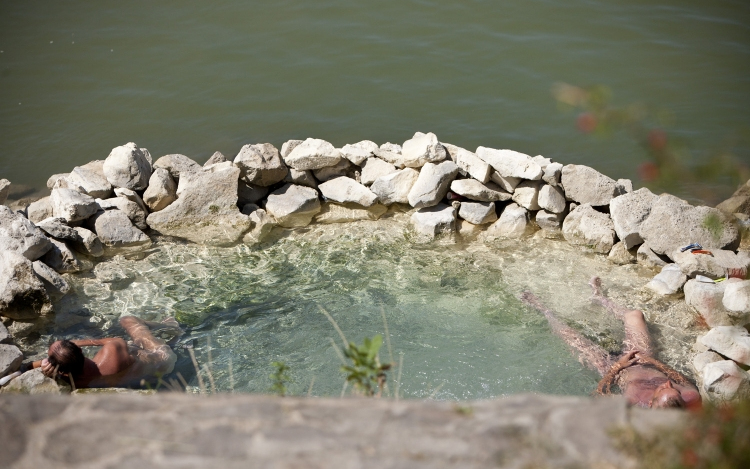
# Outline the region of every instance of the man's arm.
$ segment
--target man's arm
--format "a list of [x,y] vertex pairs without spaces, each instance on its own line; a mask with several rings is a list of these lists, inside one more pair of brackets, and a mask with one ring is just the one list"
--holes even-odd
[[72,340],[71,342],[80,347],[93,346],[102,346],[109,342],[120,340],[122,340],[118,338],[104,338],[100,339],[88,339]]

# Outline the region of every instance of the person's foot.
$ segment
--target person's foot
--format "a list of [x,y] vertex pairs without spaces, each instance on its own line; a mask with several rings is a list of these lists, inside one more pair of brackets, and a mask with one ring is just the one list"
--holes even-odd
[[595,277],[592,277],[589,283],[593,291],[593,297],[602,296],[601,289],[602,285],[601,282],[601,278],[597,276],[593,276]]

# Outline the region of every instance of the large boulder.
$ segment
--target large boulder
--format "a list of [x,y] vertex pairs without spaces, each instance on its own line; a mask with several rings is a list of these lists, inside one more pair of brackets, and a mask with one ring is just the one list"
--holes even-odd
[[438,205],[422,208],[413,213],[411,219],[411,223],[415,231],[421,236],[431,239],[443,234],[449,234],[455,232],[456,222],[455,207],[439,204]]
[[734,250],[739,246],[741,235],[737,228],[726,215],[717,209],[703,206],[694,207],[685,201],[669,194],[662,194],[653,204],[649,215],[641,225],[640,234],[646,240],[653,251],[659,254],[670,254],[675,248],[693,243],[699,243],[706,249],[716,248]]
[[427,163],[438,163],[446,159],[447,155],[444,147],[438,140],[435,134],[431,132],[425,134],[417,131],[412,138],[404,142],[401,152],[403,159],[403,163],[405,167],[419,168],[423,166]]
[[25,257],[30,260],[36,260],[49,250],[51,246],[50,241],[44,233],[26,218],[10,209],[4,205],[0,205],[0,251],[9,251],[17,253]]
[[35,273],[45,284],[48,294],[53,295],[60,296],[65,294],[69,291],[70,287],[66,280],[57,272],[46,264],[40,261],[35,261],[31,264]]
[[508,201],[512,195],[504,191],[498,186],[491,182],[484,184],[477,180],[473,179],[457,179],[452,182],[450,186],[451,191],[470,200],[481,202],[489,202]]
[[53,209],[50,196],[46,196],[30,204],[26,209],[27,217],[31,222],[36,223],[42,220],[53,216]]
[[355,165],[360,166],[369,158],[373,157],[375,153],[379,148],[377,144],[368,140],[364,140],[354,144],[348,144],[341,148],[340,151],[341,155]]
[[479,146],[475,154],[481,159],[490,165],[503,177],[519,178],[530,180],[537,180],[541,179],[543,172],[542,167],[528,155],[511,150],[498,150]]
[[150,246],[151,242],[150,238],[133,224],[127,214],[122,211],[117,209],[113,209],[98,213],[92,220],[92,224],[97,235],[105,249],[105,254],[112,255],[122,252],[145,249]]
[[70,273],[84,270],[91,265],[87,262],[82,262],[68,246],[65,242],[51,239],[52,247],[45,255],[40,258],[41,261],[59,273]]
[[617,196],[610,201],[610,214],[614,224],[616,232],[619,238],[629,250],[630,249],[644,242],[640,233],[642,225],[651,212],[652,205],[658,200],[658,196],[654,195],[648,188],[642,188],[637,191]]
[[406,167],[404,158],[400,151],[400,146],[399,148],[399,152],[396,152],[383,149],[383,145],[378,150],[374,151],[374,155],[379,158],[393,165],[399,169]]
[[319,185],[319,189],[324,198],[340,204],[353,203],[366,207],[372,206],[377,200],[377,196],[365,186],[348,177],[342,176],[323,183]]
[[18,370],[22,363],[23,359],[23,354],[17,346],[6,344],[0,344],[0,378]]
[[512,200],[519,205],[530,211],[535,211],[541,208],[538,202],[539,193],[540,189],[543,184],[541,181],[522,181],[516,188],[512,196]]
[[146,220],[148,213],[144,210],[136,203],[124,197],[116,197],[104,200],[99,200],[98,203],[102,209],[107,210],[117,209],[125,213],[132,223],[140,230],[146,230],[148,227]]
[[286,184],[269,195],[266,204],[265,209],[277,222],[281,226],[287,228],[303,227],[309,225],[315,215],[320,212],[321,206],[317,191],[312,188],[290,184]]
[[426,163],[422,168],[417,179],[408,196],[409,205],[416,208],[428,207],[436,205],[444,198],[448,191],[451,183],[455,178],[458,173],[458,168],[452,161],[448,160],[436,164],[432,163]]
[[149,181],[149,185],[143,195],[143,199],[145,203],[152,212],[157,212],[165,208],[177,199],[176,191],[177,186],[174,180],[168,171],[162,168],[156,168],[152,174]]
[[480,182],[485,183],[489,182],[492,169],[489,164],[481,159],[474,153],[457,146],[447,143],[443,143],[449,157],[459,168],[463,175],[467,175]]
[[235,166],[230,166],[217,170],[215,165],[211,170],[182,174],[178,187],[179,198],[161,211],[152,213],[147,217],[147,224],[153,229],[163,234],[186,239],[193,242],[220,245],[232,244],[240,239],[244,233],[250,229],[251,224],[247,216],[242,214],[237,206],[240,169]]
[[100,208],[95,199],[90,196],[81,193],[71,189],[57,188],[52,190],[50,197],[53,210],[53,216],[63,218],[69,223],[79,222],[85,220],[97,212]]
[[561,182],[564,188],[567,199],[582,204],[589,204],[593,206],[601,206],[608,205],[613,198],[625,192],[622,189],[616,181],[590,167],[582,165],[569,164],[562,167]]
[[748,320],[748,315],[744,314],[730,314],[722,303],[727,285],[731,283],[726,281],[717,283],[711,282],[703,282],[695,279],[691,279],[686,282],[684,286],[685,302],[694,308],[703,318],[709,327],[737,325],[744,325]]
[[179,181],[182,176],[189,173],[193,173],[202,170],[202,167],[196,162],[187,156],[180,154],[170,154],[161,157],[154,162],[153,167],[155,169],[166,169],[175,181]]
[[113,187],[107,179],[104,173],[104,161],[100,160],[96,160],[81,166],[76,167],[66,176],[58,180],[54,187],[64,187],[75,190],[95,198],[106,198],[111,196]]
[[114,148],[104,162],[103,167],[104,174],[108,182],[115,187],[123,187],[134,190],[141,190],[146,188],[152,169],[147,152],[140,148],[135,143],[131,142],[128,144]]
[[4,316],[15,320],[34,319],[51,311],[50,299],[43,284],[34,272],[33,266],[30,260],[15,252],[7,250],[0,250],[0,316]]
[[704,253],[693,254],[690,250],[682,251],[675,249],[669,256],[678,264],[686,275],[691,278],[701,275],[713,279],[718,279],[727,276],[727,272],[733,269],[742,270],[743,268],[747,272],[750,267],[750,255],[746,252],[741,252],[736,255],[733,251],[716,249],[711,250],[711,254],[702,254]]
[[298,145],[285,157],[282,155],[283,159],[287,166],[299,170],[313,170],[336,165],[341,159],[341,153],[330,143],[320,139],[308,138],[302,143]]
[[459,209],[458,216],[463,219],[475,225],[481,225],[494,222],[498,219],[494,202],[461,202]]
[[562,213],[566,210],[567,206],[564,192],[562,188],[545,184],[539,190],[537,201],[540,208],[552,213]]
[[723,306],[733,315],[746,315],[750,314],[750,280],[745,280],[729,279],[735,281],[726,281],[727,284],[722,301]]
[[718,326],[713,328],[707,333],[699,338],[700,343],[712,350],[743,365],[750,366],[750,335],[745,327],[735,326]]
[[0,205],[1,205],[5,204],[9,193],[11,184],[9,180],[5,179],[0,179]]
[[531,221],[530,213],[525,208],[520,206],[515,203],[512,203],[505,207],[498,220],[489,227],[486,234],[488,238],[500,237],[501,238],[519,238],[533,233],[535,229]]
[[370,157],[363,161],[362,165],[361,182],[364,185],[369,186],[376,180],[379,178],[396,172],[397,170],[395,166],[377,157]]
[[282,159],[278,150],[270,143],[263,144],[244,145],[234,160],[234,164],[240,168],[241,172],[241,176],[245,182],[259,186],[264,187],[270,186],[283,180],[287,174],[288,170]]
[[589,204],[585,203],[574,210],[564,219],[562,230],[564,238],[571,244],[587,246],[597,252],[606,254],[610,252],[615,242],[615,235],[614,226],[612,221],[608,214],[602,213],[596,210]]
[[378,198],[380,203],[386,205],[390,205],[394,203],[409,203],[408,196],[412,188],[415,184],[419,176],[419,172],[412,168],[406,168],[376,179],[370,187],[370,189]]
[[50,217],[37,223],[36,226],[50,237],[60,240],[78,241],[80,238],[76,230],[66,224],[63,218]]
[[326,202],[322,204],[321,210],[314,218],[315,222],[323,224],[342,223],[364,220],[377,220],[387,212],[387,207],[381,204],[374,204],[368,207],[364,207],[359,204],[350,203],[342,204]]
[[563,165],[560,163],[550,163],[543,168],[543,173],[542,180],[551,186],[556,187],[561,187],[561,178]]
[[674,264],[668,264],[662,268],[661,272],[654,277],[646,286],[649,289],[660,295],[672,295],[677,293],[680,291],[687,280],[687,276],[682,271],[678,265]]
[[733,360],[722,360],[709,363],[704,366],[701,373],[702,380],[702,391],[709,401],[715,404],[719,404],[731,401],[742,401],[750,398],[750,374],[741,368]]

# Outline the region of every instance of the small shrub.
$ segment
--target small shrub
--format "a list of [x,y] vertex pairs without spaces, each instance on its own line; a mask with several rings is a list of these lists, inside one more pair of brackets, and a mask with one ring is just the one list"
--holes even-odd
[[371,338],[365,338],[362,345],[358,346],[354,342],[349,342],[348,346],[342,347],[344,356],[353,362],[351,365],[345,365],[340,368],[347,374],[346,380],[354,385],[355,389],[367,396],[380,396],[386,381],[386,371],[391,368],[391,364],[381,364],[379,360],[379,350],[383,342],[383,337],[379,334]]
[[271,391],[282,397],[286,396],[287,390],[286,383],[290,382],[292,378],[286,373],[289,371],[289,367],[283,362],[275,361],[271,364],[276,370],[268,376],[272,381]]

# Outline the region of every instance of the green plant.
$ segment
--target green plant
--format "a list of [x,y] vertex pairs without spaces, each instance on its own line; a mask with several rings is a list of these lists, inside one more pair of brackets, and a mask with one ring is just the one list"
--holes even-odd
[[286,396],[287,390],[286,383],[291,382],[291,377],[286,373],[289,371],[289,367],[283,362],[279,361],[275,361],[271,363],[275,370],[269,377],[272,381],[271,391],[282,397]]
[[213,214],[217,214],[221,208],[216,205],[210,205],[209,207],[209,211]]
[[720,238],[723,231],[723,224],[721,218],[715,213],[709,213],[702,222],[702,226],[711,234],[714,240],[718,242]]
[[364,338],[362,345],[358,346],[354,342],[349,342],[342,350],[345,357],[351,360],[351,365],[342,365],[341,370],[347,374],[346,380],[351,383],[360,392],[368,396],[380,396],[386,381],[386,371],[391,368],[391,364],[381,364],[379,358],[379,350],[383,343],[383,338],[379,333],[371,338]]

